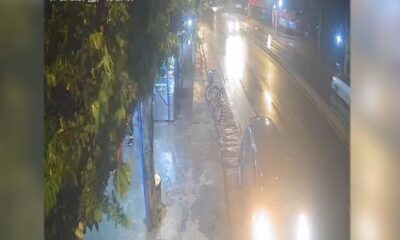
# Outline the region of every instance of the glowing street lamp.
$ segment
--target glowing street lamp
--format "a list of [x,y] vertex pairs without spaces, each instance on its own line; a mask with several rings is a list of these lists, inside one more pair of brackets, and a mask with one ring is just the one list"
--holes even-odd
[[341,45],[341,44],[343,40],[341,35],[336,35],[335,39],[336,37],[336,43],[337,45]]
[[279,0],[278,3],[279,8],[282,8],[283,4],[283,0]]

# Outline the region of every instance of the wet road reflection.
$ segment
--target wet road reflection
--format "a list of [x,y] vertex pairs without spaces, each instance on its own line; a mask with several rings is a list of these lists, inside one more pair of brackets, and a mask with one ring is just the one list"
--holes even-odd
[[226,40],[226,44],[225,67],[226,75],[229,80],[238,80],[242,79],[243,75],[244,65],[245,60],[244,57],[244,46],[243,41],[239,35],[229,35]]
[[264,93],[267,106],[268,107],[272,106],[273,100],[270,92],[269,91],[265,91]]
[[[226,90],[243,130],[251,119],[256,115],[269,117],[275,122],[287,143],[289,155],[294,165],[294,170],[286,173],[301,184],[304,197],[310,208],[302,215],[296,215],[298,224],[293,225],[293,229],[301,239],[348,239],[349,233],[349,215],[348,211],[349,195],[349,153],[347,149],[338,137],[331,125],[316,107],[301,87],[293,81],[286,71],[269,57],[267,53],[256,44],[243,32],[239,35],[228,35],[222,30],[225,26],[221,16],[208,18],[203,26],[206,41],[216,56],[227,79]],[[274,48],[272,37],[267,37],[264,42]],[[208,21],[211,29],[206,30]],[[294,196],[292,200],[296,201],[299,197]]]

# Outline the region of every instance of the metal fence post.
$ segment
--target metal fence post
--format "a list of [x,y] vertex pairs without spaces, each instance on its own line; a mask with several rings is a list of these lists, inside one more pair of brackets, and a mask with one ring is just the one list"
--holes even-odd
[[167,105],[168,117],[168,121],[172,120],[170,118],[170,90],[169,81],[168,70],[167,72],[167,77],[166,75],[167,80],[166,78],[167,82]]
[[144,142],[143,144],[143,125],[142,120],[143,102],[141,99],[138,104],[138,110],[137,108],[138,113],[137,118],[138,116],[138,122],[139,138],[141,162],[142,178],[144,193],[145,213],[145,222],[147,226],[148,229],[150,229],[152,224],[151,221],[151,213],[148,190],[148,179],[145,167]]

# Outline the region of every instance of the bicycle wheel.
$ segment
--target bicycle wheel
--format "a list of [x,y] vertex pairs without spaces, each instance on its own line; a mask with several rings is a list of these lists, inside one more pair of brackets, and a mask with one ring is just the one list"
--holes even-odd
[[219,122],[222,120],[223,115],[223,111],[222,102],[217,102],[214,108],[214,114],[213,114],[216,121]]
[[219,87],[215,85],[212,87],[211,94],[212,99],[217,99],[218,101],[221,97],[221,91]]
[[218,98],[217,93],[218,95],[218,87],[216,86],[212,86],[212,88],[208,88],[211,90],[209,90],[210,94],[210,106],[212,114],[214,112],[214,108],[216,103],[216,99]]
[[219,122],[222,119],[223,111],[221,97],[221,92],[218,86],[214,86],[213,88],[212,95],[212,112],[215,119],[215,120]]
[[212,97],[211,87],[208,85],[207,84],[205,91],[205,97],[207,102],[211,102],[210,101]]

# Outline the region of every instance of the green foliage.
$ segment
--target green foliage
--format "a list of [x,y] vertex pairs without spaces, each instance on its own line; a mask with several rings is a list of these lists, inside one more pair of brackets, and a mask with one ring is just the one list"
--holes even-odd
[[[109,218],[114,219],[115,223],[127,226],[129,221],[119,202],[121,198],[126,197],[131,181],[130,165],[116,160],[118,146],[122,140],[126,129],[125,120],[138,98],[151,92],[154,77],[166,57],[175,54],[178,42],[175,31],[183,11],[189,10],[193,4],[188,0],[138,0],[131,2],[111,2],[101,1],[92,4],[75,2],[47,2],[45,24],[45,164],[45,219],[47,239],[72,239],[74,230],[79,224],[90,227],[97,227],[104,214]],[[110,196],[104,194],[111,173],[114,173],[113,185],[115,189]]]
[[134,66],[129,73],[134,77],[138,83],[142,94],[148,93],[152,91],[154,77],[161,67],[166,58],[177,53],[178,41],[176,34],[179,27],[182,23],[183,12],[190,12],[193,8],[193,4],[191,0],[136,0],[129,11],[133,14],[129,21],[132,28],[132,34],[129,34],[130,40],[133,44],[129,51],[129,65]]
[[[116,163],[117,147],[123,138],[126,127],[125,123],[126,113],[132,109],[137,92],[135,83],[127,72],[127,42],[126,29],[129,15],[125,4],[105,4],[102,9],[94,4],[80,4],[68,3],[55,3],[47,6],[45,41],[45,85],[46,89],[45,108],[45,137],[46,141],[45,164],[45,213],[47,238],[70,239],[74,229],[81,221],[85,226],[94,227],[102,219],[102,212],[119,210],[117,201],[109,201],[104,192],[110,173],[123,163]],[[117,174],[121,184],[117,190],[126,191],[130,178],[129,168],[124,166],[124,174]],[[106,14],[105,24],[98,21],[101,14]],[[110,216],[122,217],[121,213]],[[116,218],[116,222],[122,221]]]
[[119,193],[120,198],[125,198],[130,186],[131,182],[131,173],[130,168],[131,170],[131,165],[130,163],[128,164],[121,164],[119,165],[115,174],[113,183],[117,193]]

